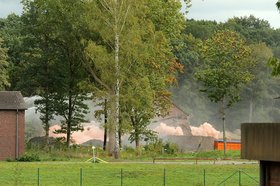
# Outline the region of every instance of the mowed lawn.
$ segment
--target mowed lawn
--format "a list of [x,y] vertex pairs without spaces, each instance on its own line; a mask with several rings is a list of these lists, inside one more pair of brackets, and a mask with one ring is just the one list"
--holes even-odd
[[56,186],[63,185],[67,186],[71,185],[76,186],[82,185],[87,186],[143,186],[161,186],[165,184],[167,186],[176,186],[199,185],[217,185],[227,179],[228,180],[220,185],[237,185],[241,182],[242,185],[258,185],[258,181],[259,171],[258,164],[225,165],[209,164],[204,165],[188,164],[163,164],[141,163],[110,163],[104,164],[100,163],[95,164],[91,163],[63,162],[34,162],[30,163],[8,162],[0,162],[0,185],[7,185],[51,185]]

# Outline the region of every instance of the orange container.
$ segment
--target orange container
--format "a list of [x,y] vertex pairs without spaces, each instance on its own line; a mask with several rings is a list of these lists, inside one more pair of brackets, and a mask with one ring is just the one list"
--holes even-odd
[[[230,141],[226,141],[226,149],[229,150],[241,150],[241,141],[237,140],[232,140]],[[214,142],[214,149],[217,150],[224,150],[224,144],[223,140],[217,140],[215,141]]]

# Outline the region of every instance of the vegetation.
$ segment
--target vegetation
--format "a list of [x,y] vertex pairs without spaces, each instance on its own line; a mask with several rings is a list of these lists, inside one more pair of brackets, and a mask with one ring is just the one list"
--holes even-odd
[[6,49],[2,47],[2,43],[3,41],[0,37],[0,80],[1,78],[0,85],[0,90],[4,90],[9,84],[8,77],[8,65],[7,58],[8,58]]
[[82,179],[83,185],[90,185],[94,184],[102,186],[105,185],[117,185],[122,183],[125,185],[163,185],[164,179],[164,168],[166,185],[175,185],[177,186],[189,184],[198,185],[203,185],[204,181],[204,169],[206,174],[206,185],[217,185],[237,171],[237,174],[227,181],[225,185],[238,185],[239,181],[238,171],[244,171],[246,174],[242,172],[241,183],[245,185],[257,185],[259,173],[257,169],[258,165],[256,164],[244,165],[201,165],[175,164],[146,164],[114,163],[104,164],[82,163],[73,162],[65,163],[46,163],[42,162],[38,163],[9,163],[1,162],[0,179],[2,185],[12,185],[18,183],[26,185],[34,185],[38,183],[38,170],[39,172],[39,182],[43,185],[80,185],[80,172],[82,169]]
[[198,125],[207,121],[215,126],[215,129],[222,130],[220,118],[219,105],[211,103],[202,92],[199,92],[200,86],[194,78],[196,71],[196,67],[200,67],[204,63],[202,59],[203,55],[199,51],[199,47],[203,41],[211,38],[215,33],[223,31],[227,29],[238,33],[245,42],[245,45],[249,46],[252,53],[252,61],[256,62],[255,66],[251,66],[250,72],[253,76],[253,80],[246,84],[240,91],[240,101],[236,103],[226,110],[227,120],[226,130],[233,131],[240,128],[240,123],[249,122],[273,122],[278,120],[279,108],[279,101],[273,98],[278,97],[279,87],[277,84],[277,79],[271,76],[271,71],[267,64],[268,61],[272,56],[279,57],[280,35],[279,29],[272,29],[267,21],[256,18],[253,15],[248,17],[235,17],[230,19],[224,23],[217,23],[213,21],[205,21],[187,20],[187,26],[184,32],[184,51],[177,54],[178,58],[184,65],[184,73],[178,75],[178,86],[172,88],[172,91],[175,103],[192,116],[189,121],[193,125]]
[[[0,90],[20,90],[26,96],[38,95],[35,108],[41,113],[40,117],[47,137],[55,115],[60,116],[61,132],[66,134],[66,145],[70,146],[72,132],[84,129],[80,124],[85,121],[85,116],[88,112],[88,106],[84,104],[85,100],[92,99],[104,107],[106,102],[106,111],[97,111],[101,119],[106,116],[104,128],[109,137],[109,145],[106,145],[108,152],[116,158],[120,157],[121,136],[129,133],[131,142],[135,142],[137,152],[141,152],[140,140],[150,142],[155,141],[156,134],[148,128],[153,117],[167,115],[172,102],[191,115],[189,122],[194,126],[206,121],[212,123],[220,131],[219,105],[212,103],[225,101],[221,111],[228,116],[226,130],[238,130],[241,122],[279,121],[280,102],[272,98],[278,97],[279,87],[276,77],[271,77],[271,69],[266,65],[269,58],[274,73],[278,71],[276,67],[280,57],[280,30],[272,28],[267,21],[252,17],[234,17],[225,22],[186,20],[181,10],[180,1],[150,0],[139,0],[136,4],[129,0],[117,0],[113,1],[101,0],[95,1],[73,0],[22,0],[24,10],[21,16],[13,14],[0,19]],[[200,90],[202,82],[210,101]],[[184,4],[190,5],[190,0],[185,0]],[[226,105],[232,105],[225,112]]]
[[239,34],[235,32],[227,30],[223,30],[216,33],[211,38],[206,40],[203,45],[201,51],[202,56],[204,61],[197,69],[194,76],[200,82],[202,82],[203,87],[201,91],[206,93],[209,99],[213,102],[221,104],[220,109],[223,122],[223,131],[224,151],[225,156],[226,154],[226,145],[225,122],[225,110],[240,99],[239,95],[244,86],[252,80],[252,76],[251,69],[254,65],[254,62],[251,57],[251,51],[250,49],[241,38]]

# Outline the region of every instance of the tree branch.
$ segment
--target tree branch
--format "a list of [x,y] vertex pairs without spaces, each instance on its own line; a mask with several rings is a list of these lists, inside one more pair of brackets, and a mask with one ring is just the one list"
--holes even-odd
[[[110,87],[106,84],[99,78],[98,77],[91,67],[89,63],[85,60],[83,60],[83,65],[88,72],[94,79],[94,80],[102,86],[109,91],[112,91]],[[87,56],[91,61],[95,61],[88,55]]]

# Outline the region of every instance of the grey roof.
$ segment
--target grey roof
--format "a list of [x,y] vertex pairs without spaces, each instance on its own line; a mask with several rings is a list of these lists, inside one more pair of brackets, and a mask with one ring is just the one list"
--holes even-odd
[[21,92],[17,91],[0,91],[0,110],[18,110],[16,109],[22,110],[26,109],[25,103],[23,98]]

